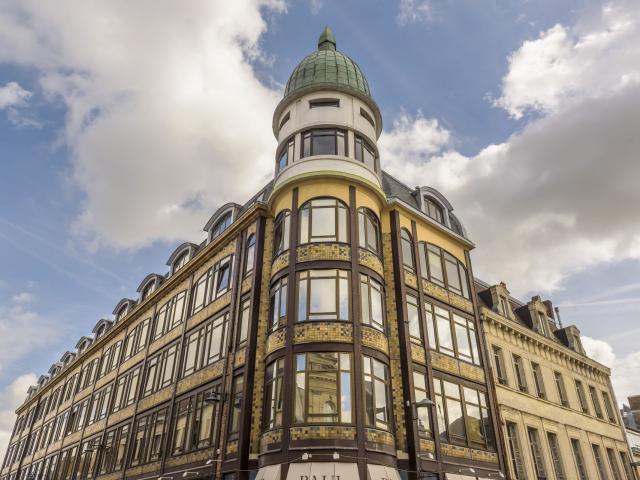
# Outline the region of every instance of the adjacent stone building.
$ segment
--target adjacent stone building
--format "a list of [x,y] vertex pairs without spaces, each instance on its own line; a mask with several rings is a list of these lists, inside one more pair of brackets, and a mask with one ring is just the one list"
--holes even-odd
[[[520,320],[523,306],[506,296],[512,313],[497,313],[490,287],[473,281],[470,253],[474,246],[446,198],[434,188],[406,186],[382,170],[377,145],[382,128],[381,114],[359,65],[337,50],[334,35],[326,28],[315,50],[295,68],[273,117],[272,128],[277,141],[274,178],[247,203],[223,205],[205,225],[206,241],[182,244],[169,256],[167,274],[148,274],[137,287],[137,298],[120,300],[109,319],[103,319],[30,388],[25,402],[17,409],[17,420],[0,474],[0,480],[164,479],[195,478],[278,480],[419,479],[461,480],[503,478],[512,466],[505,438],[509,422],[538,429],[541,442],[553,429],[566,456],[568,434],[580,440],[587,468],[592,468],[591,444],[613,450],[617,460],[627,454],[619,418],[611,418],[603,393],[613,402],[606,368],[584,357],[576,327],[537,333]],[[507,385],[495,388],[490,357],[495,346],[549,369],[562,369],[562,374],[597,390],[602,418],[577,412],[577,399],[568,393],[568,407],[515,389],[513,373],[505,373]],[[545,304],[535,301],[532,306],[553,318]]]

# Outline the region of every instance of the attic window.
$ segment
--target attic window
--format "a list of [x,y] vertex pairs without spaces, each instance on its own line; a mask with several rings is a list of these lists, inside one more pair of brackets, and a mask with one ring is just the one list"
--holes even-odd
[[444,225],[444,216],[442,207],[436,203],[432,198],[424,196],[424,212],[430,217],[440,223]]
[[370,123],[373,128],[375,128],[375,124],[373,119],[369,113],[365,110],[362,108],[360,108],[360,113],[363,118],[368,122]]
[[503,296],[499,296],[499,300],[500,308],[501,312],[504,316],[509,317],[510,308],[507,299]]
[[548,334],[547,330],[548,330],[547,320],[545,314],[539,311],[538,312],[539,333],[546,335]]
[[279,131],[290,119],[290,112],[287,112],[282,119],[279,125]]
[[309,101],[309,105],[311,109],[315,108],[328,107],[332,107],[339,108],[340,104],[339,99],[323,98],[325,99],[317,99]]

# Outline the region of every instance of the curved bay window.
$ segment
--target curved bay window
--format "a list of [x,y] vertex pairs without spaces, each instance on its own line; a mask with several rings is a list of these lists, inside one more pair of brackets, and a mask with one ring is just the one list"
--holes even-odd
[[437,414],[439,436],[442,441],[456,444],[482,448],[494,449],[494,439],[488,410],[486,393],[472,388],[439,379],[434,379],[435,398]]
[[358,244],[360,248],[363,248],[379,255],[381,254],[380,227],[380,223],[378,217],[370,210],[366,208],[360,208],[358,211]]
[[286,326],[287,322],[287,298],[288,278],[284,277],[280,279],[272,286],[270,298],[270,309],[271,315],[270,330],[274,330],[282,326]]
[[454,256],[435,245],[420,241],[419,248],[420,264],[423,278],[466,298],[470,298],[466,266]]
[[425,301],[425,309],[427,320],[427,325],[429,336],[429,345],[432,349],[474,364],[479,365],[480,361],[474,322],[466,318],[438,306]]
[[410,233],[405,229],[401,229],[401,242],[402,260],[404,268],[411,273],[415,273],[415,264],[413,250],[413,241]]
[[386,430],[390,430],[391,414],[389,396],[389,381],[390,377],[387,365],[372,357],[364,356],[363,363],[364,385],[364,399],[365,425]]
[[294,152],[295,142],[293,137],[286,142],[280,151],[279,156],[278,154],[277,172],[279,172],[286,167],[289,163],[293,162],[294,156]]
[[348,242],[348,207],[342,202],[333,198],[317,198],[307,202],[300,208],[300,243],[329,242]]
[[298,273],[297,321],[349,321],[349,295],[350,285],[348,271],[336,269],[328,269],[326,270],[309,270]]
[[377,166],[375,150],[368,142],[361,137],[356,135],[355,138],[355,159],[362,162],[373,171],[377,171]]
[[246,243],[244,273],[246,277],[253,272],[256,254],[256,236],[252,234],[249,237]]
[[[420,372],[414,371],[413,374],[413,383],[415,402],[419,403],[424,400],[428,399],[428,395],[427,380],[425,374]],[[418,435],[424,438],[432,438],[432,432],[428,408],[423,407],[421,408],[416,408],[416,417],[418,424]]]
[[385,328],[384,303],[384,293],[383,286],[373,278],[360,273],[361,322],[372,327],[384,332]]
[[265,374],[264,407],[263,428],[266,430],[276,428],[282,426],[283,412],[283,396],[282,391],[284,380],[284,358],[280,358],[267,366]]
[[277,215],[274,221],[274,246],[273,255],[274,257],[289,249],[291,214],[290,210],[284,210]]
[[333,155],[346,156],[346,131],[339,129],[333,129],[328,128],[324,129],[315,129],[302,133],[302,145],[301,158],[320,155]]
[[328,352],[309,352],[296,355],[295,404],[295,424],[334,423],[352,424],[353,420],[352,413],[352,362],[350,353]]

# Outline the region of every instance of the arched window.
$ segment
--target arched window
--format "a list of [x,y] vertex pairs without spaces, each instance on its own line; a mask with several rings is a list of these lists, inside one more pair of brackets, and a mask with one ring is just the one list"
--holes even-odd
[[101,325],[99,328],[96,332],[96,339],[101,337],[105,332],[107,327],[106,324]]
[[189,258],[189,250],[186,250],[177,257],[174,261],[172,265],[172,273],[175,273],[183,267],[188,262]]
[[145,300],[147,298],[155,291],[156,285],[156,281],[150,281],[144,288],[141,295],[141,301]]
[[318,198],[308,201],[300,210],[300,243],[329,242],[348,242],[348,209],[346,205],[337,199],[331,198]]
[[245,276],[253,272],[256,254],[256,237],[252,233],[249,237],[246,243],[245,262],[244,268],[245,270]]
[[372,211],[366,208],[360,208],[358,211],[358,241],[359,247],[369,250],[377,254],[381,254],[380,230],[380,226],[378,218]]
[[402,229],[401,234],[401,244],[402,260],[404,268],[410,272],[415,273],[415,265],[413,251],[413,242],[410,234],[406,229]]
[[117,313],[115,317],[116,322],[120,320],[128,313],[129,306],[128,304],[124,304]]
[[438,222],[444,225],[444,217],[443,208],[431,198],[425,195],[424,200],[424,210],[427,215]]
[[231,212],[228,212],[216,223],[211,232],[211,239],[215,238],[223,232],[231,225],[232,221],[232,217]]
[[278,214],[274,222],[274,246],[273,255],[274,257],[289,249],[290,230],[291,214],[289,210],[285,210]]

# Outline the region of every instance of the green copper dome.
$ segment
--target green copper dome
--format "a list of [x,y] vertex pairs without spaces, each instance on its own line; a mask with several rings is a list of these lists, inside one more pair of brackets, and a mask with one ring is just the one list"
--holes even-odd
[[296,67],[288,80],[284,95],[284,99],[301,91],[321,87],[344,89],[371,97],[370,89],[367,81],[359,66],[347,56],[337,51],[335,37],[330,28],[326,26],[318,41],[318,50],[305,57]]

